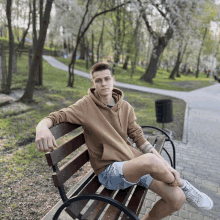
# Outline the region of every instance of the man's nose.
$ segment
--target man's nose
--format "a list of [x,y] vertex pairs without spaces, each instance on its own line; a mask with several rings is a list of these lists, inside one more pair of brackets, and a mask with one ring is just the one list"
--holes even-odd
[[106,84],[105,80],[102,80],[102,85],[106,85]]

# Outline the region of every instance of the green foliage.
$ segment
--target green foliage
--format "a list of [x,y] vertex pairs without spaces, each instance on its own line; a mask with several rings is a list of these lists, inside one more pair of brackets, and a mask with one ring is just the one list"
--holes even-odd
[[213,54],[214,42],[213,34],[212,36],[210,32],[211,31],[208,31],[204,42],[203,51],[203,55],[204,55],[208,56]]
[[8,42],[9,42],[7,38],[3,37],[0,37],[0,40],[4,46],[8,46]]
[[217,7],[220,7],[214,4],[213,3],[213,2],[206,1],[205,3],[204,12],[205,13],[201,13],[199,17],[200,20],[201,18],[202,23],[210,24],[209,23],[211,22],[209,21],[215,20],[218,15],[218,11]]

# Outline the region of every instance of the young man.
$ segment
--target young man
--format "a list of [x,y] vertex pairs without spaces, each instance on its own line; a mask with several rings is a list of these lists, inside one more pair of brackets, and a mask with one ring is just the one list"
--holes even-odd
[[[90,73],[92,77],[92,88],[88,89],[88,94],[74,104],[57,112],[52,113],[38,124],[36,128],[36,146],[38,150],[46,152],[53,148],[53,146],[58,147],[54,138],[49,129],[50,127],[63,122],[68,122],[82,125],[90,157],[90,162],[99,180],[106,188],[114,190],[117,189],[124,189],[133,185],[137,184],[148,188],[159,195],[162,199],[157,202],[152,209],[142,220],[161,219],[180,209],[186,200],[193,206],[199,209],[210,210],[213,206],[212,200],[206,195],[202,193],[192,186],[189,182],[181,179],[179,173],[170,166],[150,144],[144,137],[142,129],[136,122],[136,118],[133,107],[127,102],[123,100],[123,92],[114,87],[115,79],[112,73],[112,69],[110,65],[106,63],[97,63],[91,69]],[[135,142],[137,146],[142,152],[134,148],[131,143],[127,140],[127,135]]]

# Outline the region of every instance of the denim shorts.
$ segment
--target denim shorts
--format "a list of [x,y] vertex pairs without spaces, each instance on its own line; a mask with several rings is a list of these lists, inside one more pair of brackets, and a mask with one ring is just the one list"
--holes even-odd
[[130,182],[126,180],[123,174],[123,166],[126,161],[122,161],[124,162],[115,162],[110,165],[102,172],[98,175],[99,182],[108,189],[112,190],[125,189],[131,186],[135,185],[139,185],[144,187],[148,189],[153,179],[150,175],[151,174],[147,174],[141,177],[138,182],[134,183]]

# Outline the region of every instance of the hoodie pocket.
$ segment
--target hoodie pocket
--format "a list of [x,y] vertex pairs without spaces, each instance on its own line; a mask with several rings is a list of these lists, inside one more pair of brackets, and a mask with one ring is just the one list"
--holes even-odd
[[115,155],[114,151],[111,146],[107,144],[103,144],[103,153],[101,159],[102,160],[114,160]]

